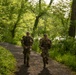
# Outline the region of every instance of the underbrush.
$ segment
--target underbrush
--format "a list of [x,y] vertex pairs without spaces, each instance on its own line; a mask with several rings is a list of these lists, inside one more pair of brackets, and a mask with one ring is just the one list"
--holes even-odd
[[62,62],[61,63],[66,65],[70,67],[72,69],[76,71],[76,56],[68,52],[69,53],[63,54],[63,55],[55,50],[51,50],[49,53],[51,58],[52,58],[58,61],[58,62]]
[[57,40],[53,42],[53,45],[51,50],[49,52],[51,58],[52,56],[52,58],[57,60],[57,61],[62,63],[68,66],[72,69],[76,71],[76,39],[72,38],[67,38],[64,40]]
[[39,46],[39,40],[37,39],[35,39],[32,47],[32,50],[37,52],[40,53],[41,52]]
[[9,51],[4,48],[0,46],[0,75],[12,75],[15,70],[16,70],[16,61],[14,57]]
[[[61,63],[66,65],[70,67],[72,69],[76,71],[76,40],[72,38],[68,38],[65,40],[58,41],[58,40],[52,42],[52,47],[49,51],[49,53],[50,57],[58,61],[58,62],[62,62]],[[37,38],[34,42],[33,46],[33,50],[39,53],[42,51],[39,49],[39,41]]]

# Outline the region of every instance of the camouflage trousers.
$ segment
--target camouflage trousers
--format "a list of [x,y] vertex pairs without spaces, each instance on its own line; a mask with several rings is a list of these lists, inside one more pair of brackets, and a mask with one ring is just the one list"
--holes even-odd
[[42,58],[44,67],[43,65],[44,69],[46,66],[47,63],[48,65],[48,58],[49,56],[48,51],[49,50],[45,49],[41,51],[43,52],[41,54]]
[[47,49],[45,49],[47,50],[43,49],[41,55],[43,57],[49,57],[49,54]]
[[26,49],[25,47],[23,52],[24,56],[24,65],[25,63],[28,67],[29,63],[30,53],[30,48]]

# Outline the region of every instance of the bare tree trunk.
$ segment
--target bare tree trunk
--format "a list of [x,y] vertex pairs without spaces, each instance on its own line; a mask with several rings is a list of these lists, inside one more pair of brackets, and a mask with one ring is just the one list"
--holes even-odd
[[76,25],[75,26],[76,22],[76,0],[73,0],[72,5],[72,9],[71,16],[71,20],[69,30],[69,36],[74,37],[75,37]]

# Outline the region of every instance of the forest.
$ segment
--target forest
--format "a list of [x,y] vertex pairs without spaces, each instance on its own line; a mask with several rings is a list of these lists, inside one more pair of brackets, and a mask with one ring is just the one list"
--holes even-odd
[[[49,51],[50,57],[55,60],[70,67],[72,70],[76,71],[76,0],[57,0],[55,3],[55,0],[23,0],[0,0],[0,42],[5,42],[10,43],[12,44],[21,46],[21,37],[25,35],[27,31],[29,31],[34,39],[33,50],[39,53],[40,53],[39,44],[39,40],[43,35],[45,32],[52,41],[52,47]],[[0,48],[0,53],[1,55],[1,50],[3,50],[1,46]],[[49,3],[46,3],[46,1],[49,1]],[[5,75],[9,75],[7,74],[2,74]],[[0,71],[2,71],[1,68]],[[0,59],[1,61],[1,57]],[[1,66],[1,62],[0,64]]]

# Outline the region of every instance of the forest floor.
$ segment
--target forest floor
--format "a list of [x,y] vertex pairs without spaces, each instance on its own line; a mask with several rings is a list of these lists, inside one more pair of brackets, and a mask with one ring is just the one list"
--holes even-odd
[[37,53],[33,51],[31,51],[30,60],[30,67],[25,67],[25,65],[23,63],[23,55],[22,51],[23,51],[22,47],[14,45],[7,43],[0,43],[0,45],[4,47],[9,50],[10,50],[10,51],[15,57],[17,61],[17,69],[15,73],[15,75],[76,75],[76,72],[73,71],[66,66],[50,58],[49,59],[49,63],[44,70],[43,65],[42,59],[40,55],[40,54]]

